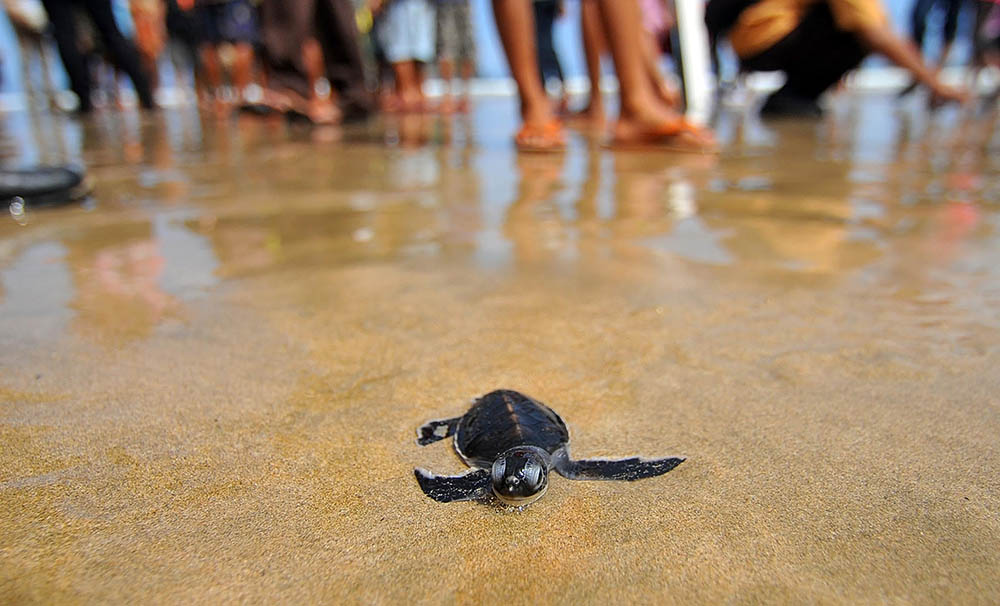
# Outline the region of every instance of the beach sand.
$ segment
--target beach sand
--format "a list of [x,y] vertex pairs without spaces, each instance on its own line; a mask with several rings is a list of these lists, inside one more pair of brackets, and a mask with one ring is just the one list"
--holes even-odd
[[[509,147],[511,100],[483,101],[470,121],[451,127],[474,142],[447,144],[437,121],[346,129],[337,143],[314,143],[300,132],[254,122],[194,131],[191,115],[142,122],[131,147],[110,145],[119,132],[97,123],[83,130],[81,151],[98,185],[96,208],[35,212],[25,227],[8,220],[0,228],[0,558],[0,603],[643,603],[994,604],[1000,601],[1000,253],[1000,180],[990,120],[957,113],[898,115],[888,99],[849,99],[824,124],[769,127],[731,117],[719,127],[727,149],[721,158],[613,153],[576,136],[566,156],[518,158]],[[448,441],[417,447],[414,430],[428,419],[460,415],[472,398],[497,388],[518,389],[550,405],[568,422],[575,457],[684,455],[688,460],[665,476],[636,482],[574,482],[554,475],[545,497],[518,513],[476,503],[437,504],[420,493],[412,469],[459,474],[464,468]],[[428,147],[382,146],[384,133],[424,133]]]

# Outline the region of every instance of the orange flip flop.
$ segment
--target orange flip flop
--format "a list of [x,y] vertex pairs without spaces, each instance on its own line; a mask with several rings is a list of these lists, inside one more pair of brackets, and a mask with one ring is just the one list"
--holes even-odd
[[566,146],[566,142],[561,123],[557,120],[553,120],[543,125],[525,124],[515,136],[515,144],[520,152],[547,153],[563,151]]
[[607,146],[617,149],[658,149],[694,153],[715,153],[717,150],[714,138],[709,130],[698,126],[681,117],[663,123],[656,127],[639,133],[633,137],[625,138],[612,137]]

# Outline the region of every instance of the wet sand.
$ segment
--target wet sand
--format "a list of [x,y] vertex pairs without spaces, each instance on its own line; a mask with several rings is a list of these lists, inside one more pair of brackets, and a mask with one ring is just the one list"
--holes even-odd
[[[577,134],[566,156],[518,157],[510,148],[511,100],[483,100],[469,121],[385,123],[345,129],[320,142],[276,124],[199,122],[184,112],[131,122],[107,116],[79,130],[44,115],[34,120],[65,136],[63,148],[29,147],[37,156],[86,159],[98,187],[93,206],[32,214],[26,224],[0,223],[0,536],[0,601],[7,603],[181,602],[472,603],[793,603],[990,604],[1000,602],[1000,238],[1000,158],[993,117],[946,111],[930,117],[911,105],[895,113],[888,98],[846,98],[823,124],[772,126],[726,114],[718,128],[727,145],[721,158],[611,152]],[[414,431],[426,419],[460,414],[470,398],[499,387],[519,389],[549,404],[568,421],[576,457],[685,454],[687,461],[665,476],[634,483],[553,481],[544,499],[518,513],[473,503],[437,504],[422,495],[411,473],[415,466],[456,474],[464,468],[447,442],[418,448]]]

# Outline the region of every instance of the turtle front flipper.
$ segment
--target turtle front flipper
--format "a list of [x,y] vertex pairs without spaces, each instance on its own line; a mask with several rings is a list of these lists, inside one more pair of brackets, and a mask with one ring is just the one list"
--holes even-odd
[[639,457],[634,457],[615,460],[603,459],[571,460],[564,452],[559,456],[554,457],[554,466],[557,472],[568,479],[581,480],[617,480],[632,481],[661,475],[667,473],[686,459],[679,457],[674,457],[658,459],[647,459]]
[[453,434],[461,418],[460,416],[455,418],[439,420],[432,420],[419,427],[417,431],[417,443],[422,446],[430,444],[445,438]]
[[441,476],[435,475],[421,468],[414,469],[416,479],[425,494],[436,501],[444,503],[456,501],[477,500],[485,498],[489,493],[491,481],[490,470],[476,469],[459,476]]

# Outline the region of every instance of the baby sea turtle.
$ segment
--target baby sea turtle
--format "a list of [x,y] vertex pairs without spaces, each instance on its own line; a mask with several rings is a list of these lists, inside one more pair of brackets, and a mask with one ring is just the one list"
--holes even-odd
[[415,469],[416,479],[426,495],[439,502],[486,499],[490,491],[506,505],[525,506],[542,496],[547,488],[549,471],[553,469],[566,478],[578,480],[636,480],[665,474],[686,459],[677,457],[653,459],[635,457],[613,460],[601,459],[571,460],[568,451],[569,434],[566,425],[555,411],[534,399],[513,390],[497,390],[480,397],[462,417],[430,421],[419,428],[417,443],[423,446],[453,435],[456,452],[473,469],[460,476],[439,476],[419,468]]

